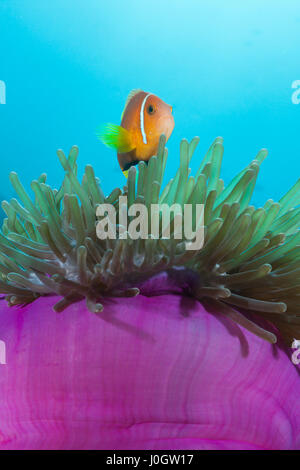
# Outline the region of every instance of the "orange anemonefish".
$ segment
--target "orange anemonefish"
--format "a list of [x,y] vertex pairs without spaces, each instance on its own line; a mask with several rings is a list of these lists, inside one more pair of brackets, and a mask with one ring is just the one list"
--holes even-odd
[[113,124],[106,124],[101,130],[98,135],[101,141],[108,146],[114,148],[118,153],[118,160],[123,173],[127,176],[128,170],[132,165],[136,165],[140,161],[148,161],[150,157],[156,154],[158,147],[160,134],[165,134],[167,141],[170,136],[174,127],[174,119],[172,113],[172,107],[167,104],[154,94],[145,92],[141,90],[132,90],[128,97],[121,118],[121,126]]

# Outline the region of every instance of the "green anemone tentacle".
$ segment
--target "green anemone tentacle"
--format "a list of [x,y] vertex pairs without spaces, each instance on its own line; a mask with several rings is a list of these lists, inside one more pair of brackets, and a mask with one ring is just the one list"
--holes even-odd
[[[276,203],[269,199],[262,208],[256,208],[250,204],[260,166],[267,154],[265,149],[261,150],[253,161],[226,186],[220,177],[223,152],[223,139],[219,137],[213,142],[194,176],[190,175],[189,164],[200,139],[196,136],[190,143],[184,139],[180,146],[180,165],[174,177],[162,188],[167,158],[166,139],[161,135],[157,156],[151,158],[148,165],[140,161],[138,173],[133,166],[129,171],[127,185],[122,189],[116,188],[106,197],[91,165],[87,166],[81,183],[77,176],[78,148],[73,146],[67,158],[60,149],[57,156],[66,174],[59,191],[47,185],[45,173],[32,183],[33,197],[29,196],[15,172],[9,178],[20,200],[3,201],[2,207],[6,215],[0,235],[0,290],[10,305],[27,304],[40,296],[57,295],[63,297],[53,308],[59,313],[74,302],[84,299],[90,311],[96,313],[102,311],[104,298],[108,296],[134,296],[139,294],[139,282],[163,271],[170,272],[179,268],[194,275],[188,294],[215,308],[255,334],[273,343],[277,341],[274,332],[258,324],[260,317],[273,324],[290,345],[294,337],[300,337],[300,234],[299,181]],[[177,205],[183,209],[186,204],[204,204],[204,246],[198,250],[186,250],[185,239],[174,239],[175,213],[171,215],[170,239],[161,238],[163,228],[159,226],[160,218],[154,224],[158,237],[151,233],[152,224],[148,223],[148,240],[125,238],[121,225],[115,223],[116,239],[98,239],[96,232],[96,210],[99,204],[111,204],[129,223],[132,219],[127,211],[135,203],[143,204],[148,208],[153,204]],[[119,196],[127,196],[128,208],[119,207]],[[194,212],[191,221],[193,227],[198,223]]]

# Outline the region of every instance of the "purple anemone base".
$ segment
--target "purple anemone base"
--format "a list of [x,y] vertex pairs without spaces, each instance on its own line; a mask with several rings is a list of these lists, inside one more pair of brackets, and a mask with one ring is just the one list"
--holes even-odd
[[83,301],[73,305],[60,314],[53,313],[52,306],[58,300],[52,297],[42,298],[23,308],[8,308],[5,302],[1,302],[0,339],[6,344],[6,364],[0,364],[0,449],[300,449],[300,390],[299,369],[291,362],[291,351],[280,344],[271,345],[238,326],[217,312],[207,312],[200,302],[181,295],[171,294],[149,297],[107,299],[102,314],[90,314]]

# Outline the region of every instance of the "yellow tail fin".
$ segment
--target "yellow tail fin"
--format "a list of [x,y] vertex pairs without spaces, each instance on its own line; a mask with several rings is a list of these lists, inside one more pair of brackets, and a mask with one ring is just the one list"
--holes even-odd
[[108,123],[100,128],[97,135],[102,142],[109,147],[113,148],[119,153],[125,153],[129,152],[135,148],[135,147],[132,143],[130,134],[127,130],[120,126],[113,124]]

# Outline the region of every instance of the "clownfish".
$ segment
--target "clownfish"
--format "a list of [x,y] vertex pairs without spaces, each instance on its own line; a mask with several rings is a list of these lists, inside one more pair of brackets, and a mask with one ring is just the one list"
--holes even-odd
[[104,144],[116,150],[119,164],[126,177],[130,167],[137,164],[141,161],[147,162],[151,157],[157,153],[160,135],[164,133],[167,141],[174,129],[174,119],[172,113],[172,107],[167,104],[154,94],[145,92],[139,89],[131,91],[127,99],[124,110],[121,117],[121,125],[110,124],[106,124],[97,135]]

